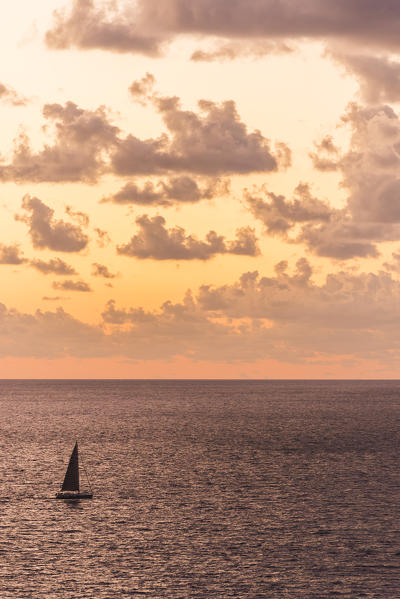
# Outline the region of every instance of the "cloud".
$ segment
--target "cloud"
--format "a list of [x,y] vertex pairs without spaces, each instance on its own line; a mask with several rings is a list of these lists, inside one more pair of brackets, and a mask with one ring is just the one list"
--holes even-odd
[[30,261],[30,265],[44,274],[69,275],[73,275],[77,274],[74,268],[59,258],[55,258],[48,261],[46,261],[39,259],[34,259]]
[[158,260],[208,260],[219,254],[232,254],[254,256],[259,254],[256,237],[253,229],[244,227],[237,230],[236,239],[230,242],[226,242],[223,236],[219,236],[215,231],[210,231],[206,237],[206,241],[201,241],[193,236],[189,235],[180,227],[168,229],[164,226],[166,221],[162,216],[150,217],[144,215],[135,219],[140,231],[126,244],[118,246],[117,250],[119,254],[135,257],[142,259],[150,258]]
[[95,228],[94,231],[96,233],[97,237],[97,245],[102,248],[106,247],[110,242],[111,244],[111,239],[107,231],[103,230],[99,228]]
[[398,251],[392,253],[392,262],[386,262],[383,264],[383,268],[387,271],[396,272],[400,272],[400,252]]
[[156,184],[151,181],[147,181],[141,188],[135,182],[129,182],[115,194],[102,200],[119,204],[155,205],[160,206],[170,206],[174,204],[187,203],[195,203],[205,199],[211,199],[225,195],[229,192],[229,181],[225,179],[215,178],[207,179],[199,181],[187,175],[180,175],[182,176],[172,177],[167,180],[157,182]]
[[276,265],[274,275],[262,276],[257,271],[244,273],[237,281],[227,285],[203,285],[194,296],[188,291],[180,302],[165,301],[158,309],[150,310],[142,307],[118,306],[115,301],[108,301],[98,325],[88,325],[74,318],[62,309],[28,314],[9,309],[0,303],[0,356],[26,356],[53,358],[66,356],[85,357],[116,356],[127,359],[156,360],[184,356],[194,360],[214,360],[230,362],[269,359],[298,363],[342,355],[377,360],[386,365],[400,359],[400,341],[398,333],[398,308],[400,301],[400,283],[387,272],[363,273],[341,270],[314,281],[313,266],[303,257],[292,270],[285,261]]
[[[361,258],[375,258],[380,256],[375,241],[385,241],[385,228],[377,224],[359,223],[341,211],[333,211],[329,224],[322,223],[315,226],[309,223],[304,225],[296,240],[297,243],[304,242],[316,255],[342,260],[346,260],[358,257]],[[389,241],[392,235],[388,235]]]
[[372,104],[378,104],[386,102],[398,102],[400,98],[400,63],[391,59],[384,55],[379,55],[351,53],[342,53],[334,48],[328,53],[332,58],[340,64],[344,66],[346,70],[350,75],[355,76],[360,85],[360,91],[361,95],[366,102]]
[[230,360],[252,359],[260,352],[261,336],[259,328],[250,326],[241,328],[231,324],[219,322],[209,317],[194,299],[189,291],[180,303],[165,302],[159,310],[147,311],[141,308],[116,309],[114,301],[108,303],[102,316],[109,334],[108,341],[113,340],[115,347],[119,347],[127,357],[142,359],[162,359],[178,356],[187,356],[194,360]]
[[189,291],[181,303],[165,302],[159,310],[149,311],[139,308],[119,308],[114,301],[108,303],[102,317],[115,339],[134,344],[138,356],[167,357],[171,351],[178,355],[186,355],[195,360],[207,357],[207,344],[210,352],[208,359],[235,361],[273,358],[293,362],[300,362],[320,356],[353,355],[385,361],[400,358],[400,343],[397,332],[398,303],[400,299],[400,283],[383,271],[377,274],[340,271],[329,275],[318,284],[313,281],[313,267],[302,257],[291,274],[286,262],[277,263],[275,276],[261,276],[257,271],[245,273],[234,284],[218,286],[203,285],[194,297]]
[[[398,32],[400,24],[400,9],[395,0],[384,0],[378,3],[373,0],[339,0],[333,4],[326,1],[314,0],[298,3],[288,0],[198,0],[193,4],[193,0],[141,0],[123,3],[119,9],[116,3],[108,4],[91,0],[75,0],[70,11],[55,11],[55,24],[46,36],[47,45],[56,49],[75,47],[82,49],[96,48],[117,52],[143,53],[153,57],[161,55],[173,40],[183,36],[203,40],[203,46],[191,54],[192,61],[223,61],[246,57],[259,57],[274,53],[291,52],[295,41],[314,40],[327,44],[329,54],[344,65],[346,70],[360,81],[362,95],[372,103],[397,101],[399,97],[400,65],[389,56],[400,51]],[[364,53],[367,46],[369,54]]]
[[117,275],[109,271],[109,269],[104,265],[97,263],[93,263],[93,268],[92,275],[98,277],[102,277],[107,279],[111,279],[116,277]]
[[82,226],[86,227],[90,226],[89,225],[90,220],[88,215],[87,214],[80,211],[74,211],[71,206],[66,206],[65,213],[73,220],[74,220]]
[[43,111],[43,115],[48,122],[53,125],[54,133],[54,140],[53,145],[46,144],[43,149],[37,152],[33,151],[26,135],[22,135],[16,140],[12,160],[9,164],[0,164],[0,179],[21,182],[27,181],[38,182],[72,182],[81,181],[93,184],[106,169],[103,154],[115,143],[119,129],[109,123],[106,111],[103,106],[94,111],[82,109],[72,102],[67,102],[64,106],[57,104],[45,104]]
[[16,107],[25,106],[28,102],[28,100],[19,94],[13,89],[9,87],[2,83],[0,83],[0,100],[10,104]]
[[[295,189],[295,198],[291,201],[282,196],[264,190],[266,199],[259,195],[252,195],[247,192],[245,196],[250,210],[255,217],[262,222],[268,235],[280,237],[289,243],[298,244],[305,244],[307,248],[317,255],[342,260],[357,258],[377,257],[379,253],[376,246],[376,241],[389,241],[399,237],[400,231],[399,227],[372,222],[361,222],[355,219],[348,207],[340,210],[330,207],[328,203],[312,196],[307,185],[302,184]],[[300,195],[299,187],[304,189]]]
[[174,304],[167,302],[159,309],[150,314],[138,309],[142,316],[133,321],[133,311],[120,310],[122,316],[127,313],[131,320],[129,328],[119,327],[107,321],[107,310],[111,311],[109,303],[104,314],[104,322],[96,326],[86,324],[72,317],[61,308],[55,311],[38,311],[32,315],[8,309],[0,303],[0,328],[4,333],[0,338],[0,357],[11,356],[45,358],[56,358],[69,356],[80,357],[88,357],[115,356],[127,359],[147,359],[168,358],[178,355],[189,355],[195,359],[231,359],[246,354],[254,356],[258,353],[253,343],[243,348],[240,343],[244,335],[231,326],[215,323],[197,306],[188,294],[181,303]]
[[18,244],[8,245],[0,244],[0,264],[5,265],[19,265],[24,263],[27,261],[23,256],[19,247]]
[[133,99],[140,104],[145,105],[152,96],[155,83],[155,77],[151,73],[147,72],[145,76],[141,80],[137,80],[133,82],[129,88],[129,91]]
[[200,112],[186,111],[181,108],[179,98],[166,98],[153,95],[152,100],[163,120],[170,135],[165,134],[158,139],[140,140],[132,135],[120,140],[112,157],[112,165],[115,173],[121,176],[155,174],[167,171],[186,171],[202,175],[213,176],[227,174],[246,174],[254,172],[268,172],[288,167],[291,157],[289,148],[283,143],[276,142],[274,152],[270,147],[269,141],[258,131],[248,133],[246,125],[240,120],[234,101],[227,101],[220,104],[204,100],[197,102]]
[[262,222],[268,235],[281,237],[287,242],[296,244],[303,243],[317,255],[343,260],[359,257],[363,258],[372,257],[377,257],[379,253],[373,241],[377,239],[384,240],[385,236],[382,226],[376,223],[364,223],[355,221],[349,210],[341,210],[332,208],[328,203],[313,196],[308,184],[299,184],[295,190],[293,200],[288,200],[283,196],[269,192],[265,186],[260,189],[255,188],[254,192],[245,191],[245,200],[253,216]]
[[125,52],[142,54],[150,56],[156,56],[160,54],[163,37],[159,34],[152,36],[150,32],[144,31],[144,23],[138,22],[135,12],[127,6],[125,12],[119,12],[112,3],[102,4],[98,9],[92,0],[74,0],[70,11],[54,11],[54,25],[46,34],[46,43],[50,48],[59,50],[74,47],[87,50],[94,49],[103,49],[121,53]]
[[341,157],[340,166],[343,177],[343,184],[349,191],[348,206],[352,215],[362,222],[386,224],[388,226],[400,222],[400,205],[398,200],[400,188],[400,180],[398,176],[400,164],[400,121],[396,113],[389,106],[380,106],[372,108],[361,108],[355,104],[350,106],[347,113],[342,120],[351,127],[352,134],[350,150]]
[[92,290],[90,286],[84,281],[78,281],[67,280],[60,282],[61,281],[56,281],[51,284],[54,289],[66,290],[70,291],[91,292]]
[[314,142],[315,151],[310,153],[309,155],[313,163],[314,168],[320,171],[328,172],[337,170],[339,166],[338,162],[339,154],[339,148],[334,143],[332,136],[327,135],[319,142]]
[[400,8],[394,0],[383,0],[378,3],[373,0],[339,0],[334,3],[318,0],[308,0],[302,3],[297,3],[290,0],[198,0],[170,0],[162,2],[158,0],[139,0],[135,3],[126,2],[119,10],[114,3],[108,6],[103,2],[95,3],[91,0],[75,0],[69,13],[56,12],[54,27],[47,33],[46,40],[50,47],[58,49],[73,47],[84,49],[97,48],[118,52],[144,53],[151,56],[158,55],[162,49],[162,44],[172,38],[184,35],[220,37],[224,39],[253,40],[277,40],[296,39],[333,40],[337,42],[397,50],[400,44],[398,34],[400,22]]
[[293,52],[293,50],[287,43],[280,41],[260,40],[250,41],[241,40],[227,41],[223,42],[219,41],[210,49],[205,50],[199,49],[192,53],[191,60],[195,62],[230,61],[239,58],[261,58],[267,55]]
[[167,131],[157,138],[140,139],[131,134],[123,137],[119,128],[112,125],[105,107],[86,111],[70,101],[65,104],[45,104],[43,114],[48,124],[43,128],[49,139],[41,150],[33,151],[28,136],[21,134],[15,141],[10,162],[0,162],[0,180],[20,183],[29,182],[52,182],[56,183],[79,182],[94,184],[101,176],[111,173],[118,176],[147,175],[189,172],[199,175],[213,177],[229,174],[247,174],[253,172],[269,172],[290,166],[291,153],[288,147],[282,142],[275,142],[273,149],[268,139],[259,131],[248,132],[246,125],[240,120],[234,101],[227,101],[221,104],[203,100],[198,103],[199,113],[181,109],[179,98],[165,98],[152,94],[151,101],[161,115]]
[[[400,293],[400,283],[383,271],[377,274],[340,271],[327,275],[325,281],[318,285],[312,281],[313,270],[308,260],[302,259],[297,262],[295,272],[291,276],[287,271],[287,264],[278,263],[275,277],[260,277],[258,272],[246,273],[234,285],[224,285],[219,287],[205,286],[200,288],[197,300],[204,310],[233,318],[250,318],[267,319],[272,325],[272,336],[287,336],[287,343],[294,343],[303,349],[314,347],[314,351],[329,351],[343,353],[355,351],[359,352],[368,351],[368,346],[357,345],[362,337],[368,338],[370,344],[380,345],[384,340],[382,336],[386,330],[393,344],[395,335],[389,332],[396,317],[397,309],[393,310]],[[305,337],[301,341],[301,331]],[[340,341],[342,347],[336,345]]]
[[[332,210],[328,203],[322,201],[317,198],[312,196],[310,188],[307,184],[299,184],[295,190],[293,200],[289,201],[282,195],[277,195],[267,190],[266,186],[263,186],[259,189],[255,188],[252,192],[245,190],[245,198],[252,214],[258,219],[262,221],[268,234],[280,234],[284,235],[297,224],[312,221],[322,222],[330,220]],[[263,195],[268,199],[266,200],[261,196]]]
[[88,243],[88,238],[83,232],[81,227],[59,220],[54,220],[54,210],[50,208],[39,199],[28,195],[23,197],[22,207],[28,214],[20,216],[16,216],[16,219],[25,223],[29,226],[29,233],[34,248],[46,249],[65,252],[78,252],[86,247]]
[[317,151],[311,155],[315,166],[322,164],[322,170],[336,170],[342,177],[341,186],[348,192],[343,208],[332,207],[325,201],[311,196],[308,186],[297,187],[296,193],[301,195],[292,201],[271,193],[264,187],[264,197],[259,193],[246,192],[245,198],[253,215],[263,223],[267,234],[280,236],[291,243],[303,243],[317,255],[345,260],[357,257],[377,257],[379,253],[378,243],[400,240],[400,179],[398,174],[400,166],[400,119],[390,106],[361,107],[351,103],[341,122],[350,129],[351,137],[348,151],[341,153],[328,135],[316,147]]
[[38,310],[35,314],[20,313],[16,310],[8,309],[4,304],[0,304],[0,327],[3,332],[0,341],[0,357],[12,356],[44,358],[56,358],[66,356],[86,357],[104,355],[105,350],[104,343],[104,334],[100,328],[88,325],[72,317],[61,308],[54,312]]

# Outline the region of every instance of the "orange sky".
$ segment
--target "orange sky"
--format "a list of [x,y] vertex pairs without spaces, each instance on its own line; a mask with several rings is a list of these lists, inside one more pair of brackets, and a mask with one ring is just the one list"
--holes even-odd
[[[0,109],[2,113],[0,220],[0,378],[396,378],[398,370],[397,314],[400,296],[399,209],[400,124],[396,109],[400,94],[396,42],[384,34],[391,21],[366,11],[360,18],[372,45],[367,47],[353,21],[353,1],[333,15],[314,0],[309,0],[310,23],[275,8],[287,2],[259,4],[237,0],[220,24],[208,0],[199,0],[196,11],[180,15],[177,0],[114,3],[113,7],[97,1],[42,0],[39,8],[26,0],[17,0],[5,10],[0,39],[4,60],[0,78]],[[222,14],[227,4],[215,0]]]

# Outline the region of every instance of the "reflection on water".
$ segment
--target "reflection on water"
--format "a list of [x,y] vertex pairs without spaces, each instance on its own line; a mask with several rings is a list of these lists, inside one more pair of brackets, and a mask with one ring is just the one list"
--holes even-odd
[[[386,597],[394,599],[398,594],[400,576],[399,461],[400,382],[346,382],[11,382],[0,382],[0,558],[0,599],[47,598],[72,598],[109,599],[144,595],[153,598],[330,598]],[[66,462],[76,438],[80,442],[80,451],[93,485],[94,497],[91,501],[58,501],[53,498],[64,477]]]

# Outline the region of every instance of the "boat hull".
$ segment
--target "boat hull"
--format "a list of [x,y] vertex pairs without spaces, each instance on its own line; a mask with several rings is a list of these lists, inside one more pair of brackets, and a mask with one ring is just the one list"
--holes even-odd
[[88,499],[92,499],[93,495],[92,493],[78,492],[79,493],[67,492],[58,492],[55,497],[57,499],[67,500]]

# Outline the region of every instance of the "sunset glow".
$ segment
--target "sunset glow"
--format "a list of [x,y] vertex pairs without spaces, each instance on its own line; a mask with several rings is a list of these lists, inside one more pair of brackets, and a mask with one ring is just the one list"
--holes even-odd
[[0,265],[0,378],[398,378],[399,359],[400,243],[400,69],[397,27],[400,11],[392,2],[306,2],[238,0],[147,0],[108,2],[93,0],[41,0],[40,6],[26,0],[15,0],[2,21],[0,42],[4,57],[0,79],[0,105],[3,126],[0,146],[1,212]]

